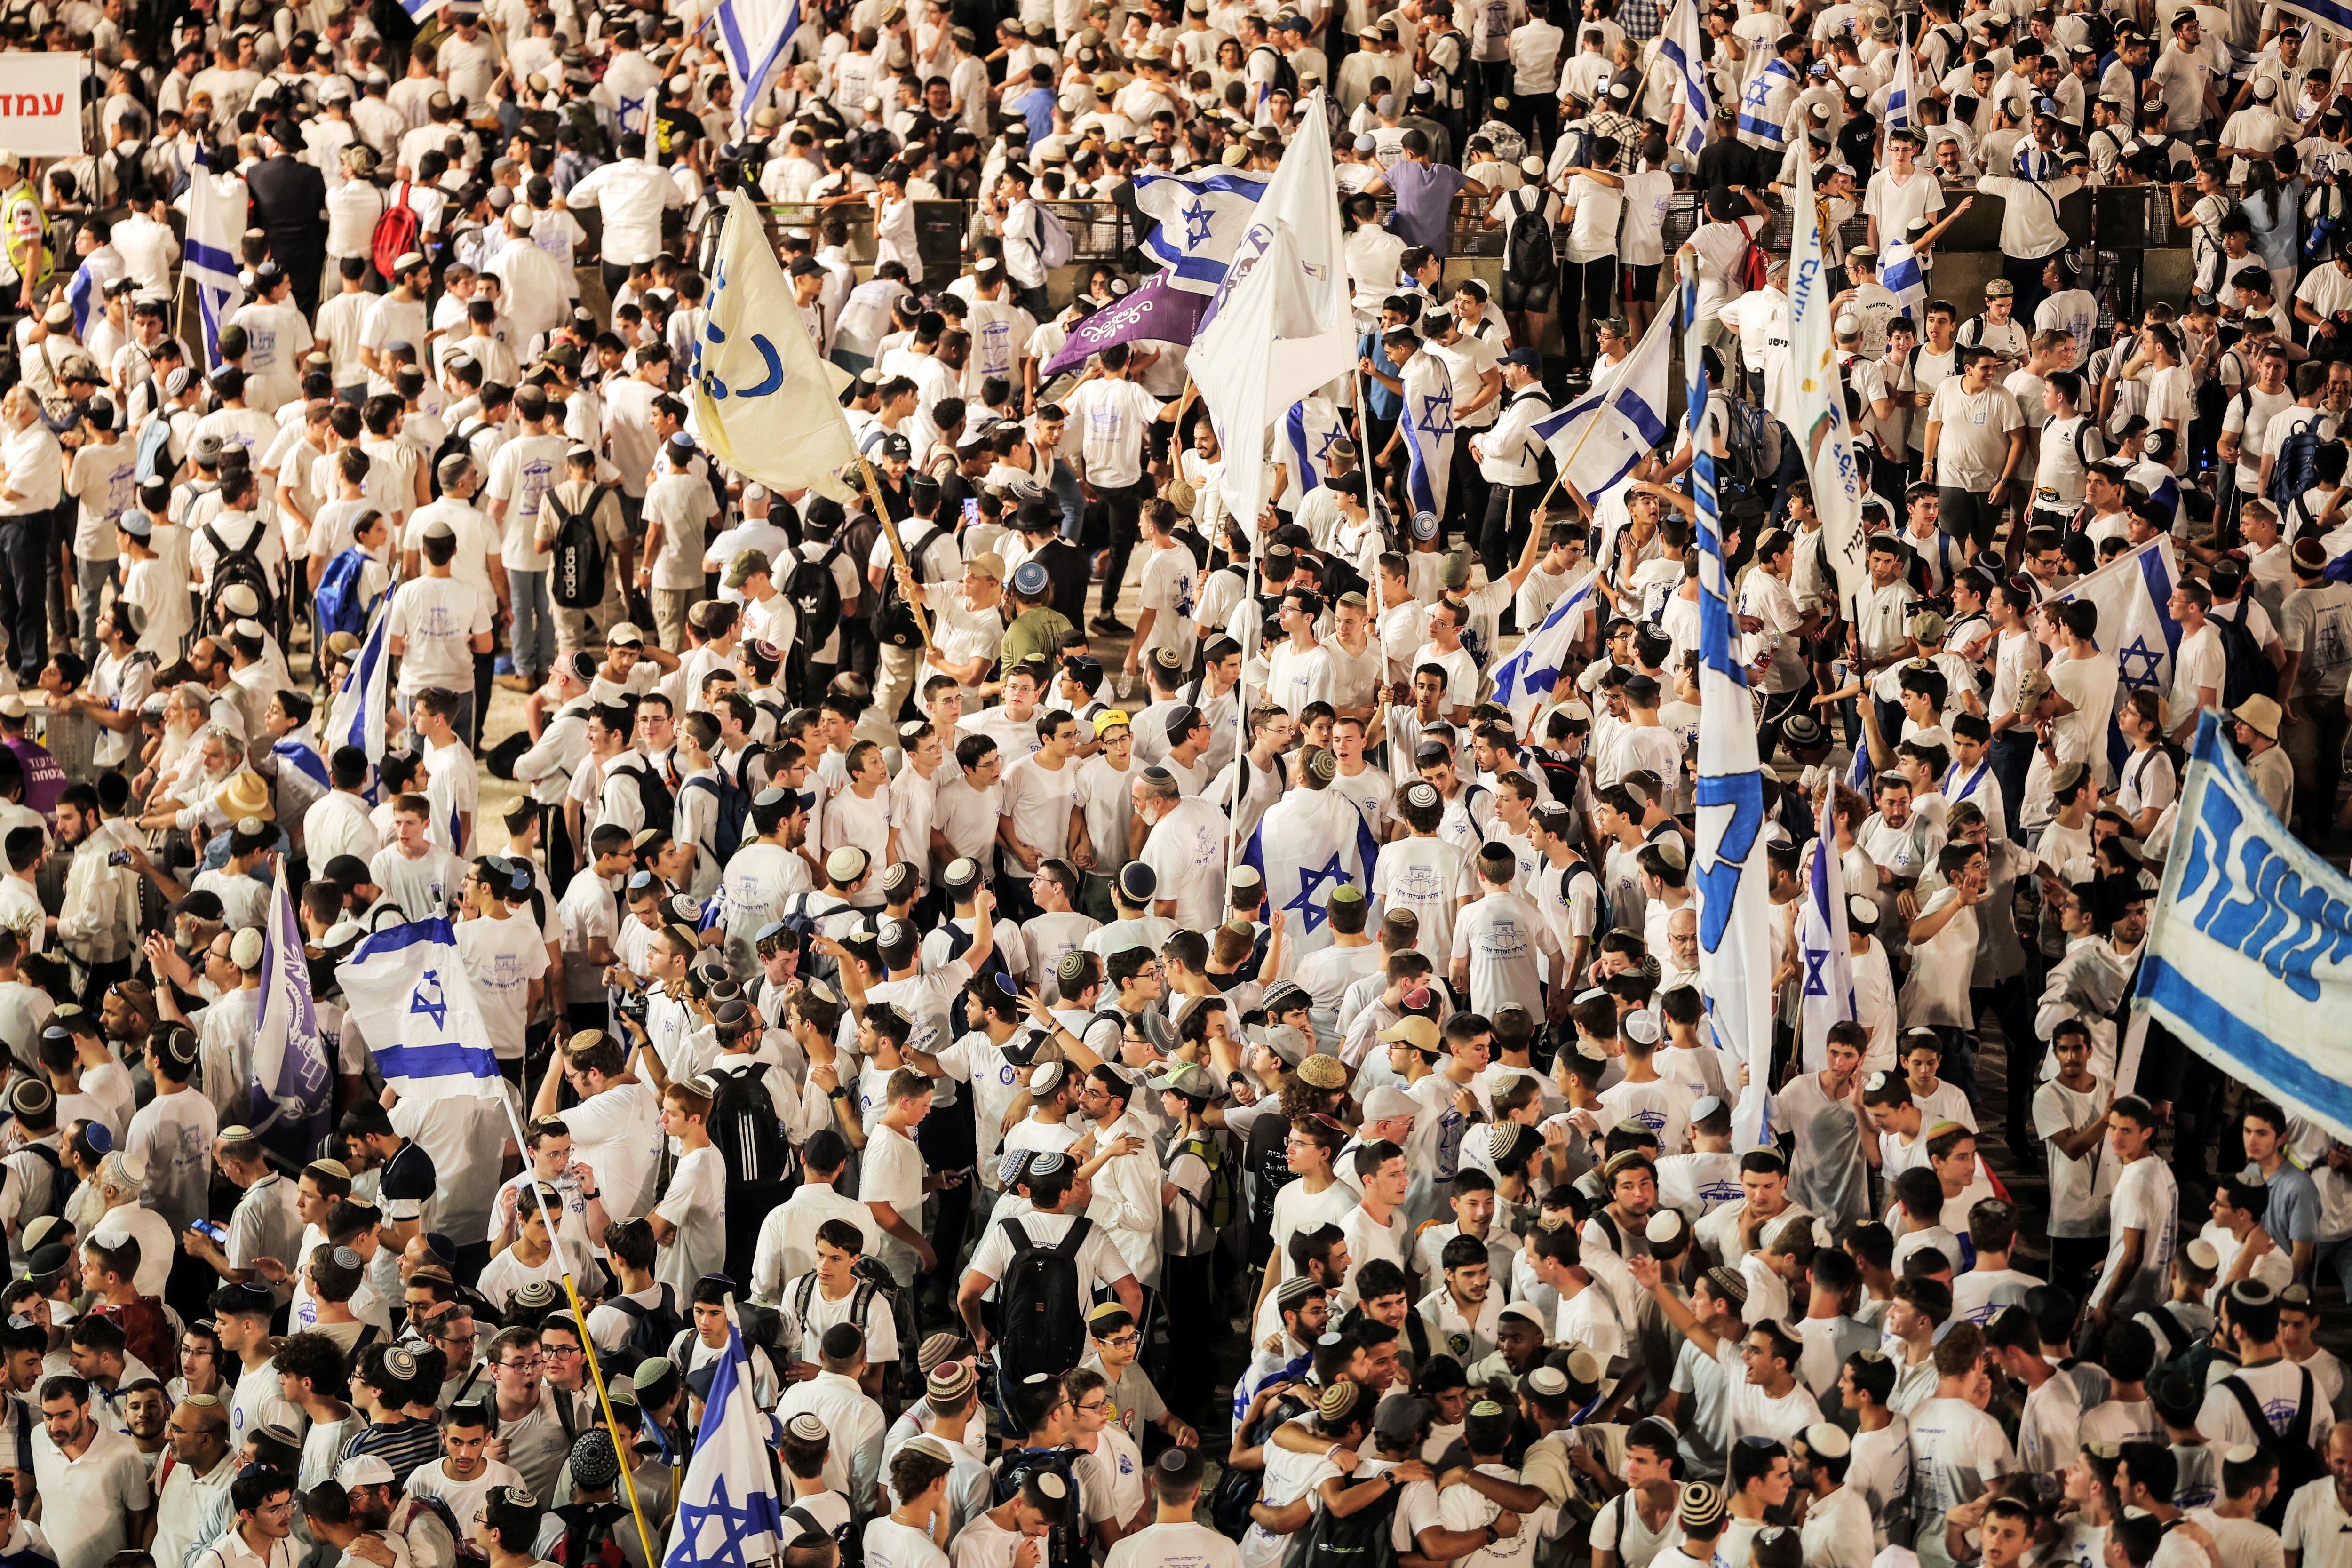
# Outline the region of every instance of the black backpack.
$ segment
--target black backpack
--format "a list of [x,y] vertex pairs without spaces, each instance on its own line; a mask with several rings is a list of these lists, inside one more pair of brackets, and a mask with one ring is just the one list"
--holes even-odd
[[1392,1486],[1373,1504],[1342,1518],[1328,1508],[1315,1508],[1307,1525],[1292,1538],[1285,1560],[1285,1568],[1391,1568],[1396,1559],[1391,1542],[1391,1528],[1400,1489]]
[[836,541],[817,559],[798,558],[782,585],[783,594],[795,610],[798,620],[796,641],[806,655],[812,656],[838,626],[844,605],[832,566],[845,552]]
[[[1288,1166],[1286,1144],[1288,1131],[1281,1117],[1261,1117],[1254,1121],[1244,1147],[1244,1166],[1251,1182],[1249,1199],[1249,1258],[1252,1262],[1275,1268],[1272,1237],[1273,1208],[1280,1190],[1298,1177]],[[1259,1137],[1261,1126],[1267,1131],[1265,1140]]]
[[233,550],[225,543],[215,524],[207,524],[202,534],[215,551],[216,558],[205,603],[205,626],[216,630],[227,624],[219,608],[221,599],[230,586],[242,585],[252,589],[260,606],[254,618],[267,627],[277,624],[278,594],[268,571],[258,560],[257,548],[267,535],[267,526],[257,519],[244,542]]
[[2241,613],[2235,617],[2214,614],[2207,617],[2218,631],[2224,657],[2224,674],[2220,705],[2225,712],[2233,710],[2250,696],[2277,697],[2277,673],[2246,626],[2243,607],[2252,599],[2241,595]]
[[[903,648],[919,646],[923,639],[911,606],[899,588],[896,570],[886,570],[872,625],[877,641]],[[949,531],[935,524],[905,548],[908,561],[917,583],[925,583],[923,562],[928,549]],[[895,723],[896,714],[883,716]]]
[[1261,44],[1252,52],[1265,52],[1274,57],[1273,76],[1268,87],[1269,93],[1276,91],[1286,92],[1297,102],[1298,91],[1298,79],[1296,71],[1287,58],[1269,45]]
[[475,418],[464,421],[448,431],[431,457],[428,476],[432,495],[438,500],[443,494],[440,474],[445,459],[454,456],[472,457],[471,437],[488,427],[485,421]]
[[615,763],[614,770],[635,778],[644,817],[644,826],[666,835],[673,832],[675,825],[675,800],[669,787],[648,760],[635,752],[627,753],[628,763]]
[[[1558,255],[1553,242],[1552,225],[1543,216],[1548,192],[1532,186],[1510,194],[1514,216],[1506,252],[1505,272],[1515,280],[1537,286],[1558,279]],[[1522,205],[1517,197],[1533,195],[1533,205]]]
[[719,756],[711,759],[717,780],[698,776],[682,781],[681,789],[698,788],[713,795],[716,803],[711,844],[706,847],[722,868],[744,841],[753,792],[748,786],[747,776],[754,752],[748,747],[732,773]]
[[632,1320],[629,1336],[617,1350],[599,1353],[607,1373],[630,1374],[642,1362],[666,1353],[667,1348],[685,1327],[685,1320],[677,1308],[673,1288],[666,1282],[659,1285],[661,1304],[650,1309],[624,1293],[615,1293],[604,1302]]
[[593,487],[585,506],[576,511],[562,505],[551,487],[541,498],[541,506],[551,509],[559,522],[551,550],[550,593],[556,605],[570,609],[592,609],[602,604],[605,592],[605,550],[593,519],[608,489],[601,485]]
[[1726,461],[1716,475],[1720,511],[1724,520],[1756,522],[1770,512],[1773,479],[1779,467],[1774,417],[1765,409],[1735,396],[1725,398]]
[[1014,1383],[1038,1372],[1057,1377],[1076,1368],[1087,1348],[1086,1300],[1080,1289],[1077,1254],[1091,1228],[1090,1219],[1078,1217],[1057,1245],[1034,1245],[1017,1218],[1001,1222],[1013,1243],[1013,1258],[999,1288],[998,1355],[1002,1376]]
[[[1238,1542],[1253,1523],[1250,1510],[1261,1498],[1264,1469],[1249,1470],[1226,1468],[1209,1500],[1210,1521],[1220,1532]],[[1254,1446],[1262,1443],[1265,1435],[1311,1406],[1295,1392],[1283,1394],[1273,1403],[1250,1434],[1236,1433],[1236,1443]]]
[[730,1183],[781,1183],[788,1179],[796,1164],[790,1145],[783,1136],[772,1100],[761,1081],[765,1068],[754,1062],[750,1070],[724,1070],[723,1061],[707,1069],[716,1087],[707,1121],[710,1140],[719,1152]]
[[2287,1435],[2276,1431],[2242,1376],[2234,1373],[2220,1381],[2239,1405],[2258,1447],[2276,1463],[2278,1486],[2273,1501],[2257,1517],[2273,1531],[2282,1527],[2288,1504],[2295,1492],[2311,1481],[2328,1476],[2328,1468],[2312,1442],[2316,1390],[2311,1371],[2301,1367],[2298,1429]]
[[1045,1568],[1087,1568],[1092,1560],[1087,1540],[1087,1526],[1076,1468],[1078,1452],[1072,1448],[1045,1450],[1009,1447],[998,1461],[991,1491],[992,1502],[1000,1504],[1016,1497],[1028,1479],[1047,1473],[1060,1477],[1067,1489],[1068,1502],[1063,1523],[1053,1528],[1048,1536]]
[[[848,1321],[863,1335],[866,1332],[874,1300],[878,1292],[878,1287],[870,1281],[861,1280],[853,1288]],[[793,1300],[793,1310],[804,1334],[807,1331],[809,1311],[818,1282],[813,1270],[801,1278]]]
[[34,1216],[61,1217],[66,1205],[78,1181],[66,1175],[58,1153],[47,1145],[29,1142],[23,1146],[23,1151],[36,1155],[49,1168],[50,1186],[46,1203]]

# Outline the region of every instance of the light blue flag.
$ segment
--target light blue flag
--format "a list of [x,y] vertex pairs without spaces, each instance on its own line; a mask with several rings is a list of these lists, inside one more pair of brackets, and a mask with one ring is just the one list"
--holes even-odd
[[[803,20],[800,0],[720,0],[711,16],[734,84],[739,127],[749,127],[751,116],[761,104]],[[648,150],[654,146],[651,135],[656,93],[647,92],[644,114]],[[627,111],[637,100],[622,100],[622,129],[627,130]]]
[[[2164,878],[2152,908],[2133,1008],[2163,1023],[2191,1048],[2342,1140],[2352,1140],[2352,1044],[2341,1022],[2352,1004],[2352,880],[2303,843],[2274,816],[2230,743],[2223,716],[2209,709],[2200,717]],[[2116,1071],[2119,1094],[2135,1087],[2143,1021],[2136,1018]]]
[[494,1046],[446,918],[439,917],[386,927],[367,937],[336,969],[352,1018],[360,1021],[384,1079],[402,1098],[432,1100],[466,1098],[495,1100],[503,1096]]
[[1370,898],[1370,874],[1377,863],[1380,846],[1362,813],[1345,795],[1328,787],[1293,789],[1267,809],[1244,847],[1241,861],[1261,873],[1269,908],[1286,910],[1291,918],[1286,930],[1290,952],[1301,955],[1330,945],[1328,899],[1340,886],[1352,886]]
[[[1734,1148],[1755,1147],[1767,1140],[1766,1114],[1772,1043],[1770,920],[1765,851],[1763,780],[1757,746],[1754,701],[1741,664],[1712,459],[1705,442],[1697,442],[1690,472],[1699,551],[1699,675],[1701,710],[1697,744],[1696,844],[1692,881],[1698,907],[1700,978],[1718,1037],[1750,1075],[1734,1110]],[[1695,281],[1686,281],[1682,291],[1686,366],[1702,365]],[[1689,379],[1688,429],[1704,429],[1707,391],[1703,369]]]
[[1130,182],[1139,209],[1157,221],[1158,227],[1140,246],[1147,258],[1166,270],[1171,288],[1213,295],[1224,279],[1238,243],[1255,217],[1257,205],[1273,176],[1217,166],[1179,174],[1143,172]]
[[1674,96],[1684,110],[1678,143],[1687,154],[1702,151],[1714,116],[1714,93],[1703,53],[1695,0],[1678,0],[1659,37],[1659,55],[1674,71]]
[[[2077,582],[2058,599],[2080,599],[2095,604],[2100,612],[2095,647],[2116,658],[2119,676],[2116,707],[2118,711],[2132,691],[2149,689],[2163,697],[2172,690],[2174,658],[2182,632],[2168,605],[2179,574],[2171,536],[2161,536],[2118,557]],[[2126,761],[2132,746],[2111,722],[2106,749],[2110,777]]]
[[1588,573],[1553,605],[1538,626],[1524,639],[1517,651],[1495,668],[1493,700],[1509,709],[1514,731],[1522,734],[1534,713],[1549,697],[1567,665],[1580,621],[1580,611],[1591,609],[1598,569]]
[[676,1528],[663,1568],[749,1568],[781,1559],[783,1510],[772,1477],[768,1447],[779,1436],[773,1416],[761,1411],[754,1402],[751,1377],[731,1304],[729,1310],[729,1346],[716,1365],[694,1447],[679,1489]]
[[328,1130],[332,1078],[321,1042],[303,938],[289,885],[287,865],[279,860],[265,936],[262,1010],[252,1052],[246,1122],[269,1146],[291,1159],[308,1159]]
[[382,596],[348,675],[332,700],[323,738],[328,752],[349,744],[365,752],[371,767],[363,797],[373,805],[378,798],[377,780],[386,746],[389,593]]

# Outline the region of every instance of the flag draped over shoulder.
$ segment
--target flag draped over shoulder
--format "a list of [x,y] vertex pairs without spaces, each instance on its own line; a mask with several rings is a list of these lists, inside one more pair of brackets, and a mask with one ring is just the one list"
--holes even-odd
[[349,1018],[362,1029],[385,1080],[404,1100],[498,1099],[503,1094],[492,1042],[446,917],[379,929],[364,940],[336,970],[349,1006]]
[[381,598],[348,674],[333,698],[324,732],[322,749],[331,757],[333,751],[346,745],[361,748],[368,757],[371,771],[364,797],[373,805],[377,801],[377,778],[386,748],[389,594]]
[[1220,165],[1181,174],[1146,172],[1137,174],[1131,185],[1139,210],[1157,221],[1158,228],[1141,243],[1142,255],[1160,268],[1171,289],[1213,295],[1223,281],[1240,239],[1255,219],[1257,207],[1272,177],[1262,173],[1238,171]]
[[710,286],[707,318],[695,343],[688,389],[696,434],[719,461],[777,490],[810,488],[838,501],[852,499],[852,489],[837,474],[856,460],[856,450],[836,398],[849,374],[821,360],[755,207],[741,191],[730,191]]
[[268,1144],[291,1159],[308,1159],[328,1130],[332,1078],[320,1037],[301,930],[289,889],[288,869],[282,859],[278,865],[265,935],[262,1009],[252,1055],[247,1123]]
[[1826,1068],[1827,1033],[1834,1023],[1853,1021],[1857,1016],[1843,868],[1834,847],[1833,793],[1826,791],[1819,811],[1822,831],[1816,842],[1799,931],[1801,1022],[1803,1068],[1816,1072]]
[[1256,868],[1263,878],[1268,909],[1286,910],[1289,952],[1299,956],[1330,945],[1328,909],[1329,895],[1340,886],[1352,886],[1370,898],[1370,879],[1380,848],[1362,813],[1349,798],[1331,787],[1292,789],[1266,810],[1244,849],[1240,862]]
[[[1329,399],[1318,396],[1303,399],[1293,405],[1280,425],[1280,454],[1301,494],[1319,489],[1326,483],[1330,449],[1337,441],[1347,437],[1346,427],[1335,405]],[[1360,478],[1351,487],[1361,489]]]
[[[719,0],[711,16],[732,79],[740,127],[748,127],[773,79],[802,21],[802,0]],[[655,94],[648,93],[648,121]]]
[[780,1560],[784,1543],[782,1508],[772,1479],[768,1450],[776,1427],[773,1416],[761,1411],[753,1402],[752,1380],[730,1299],[728,1348],[717,1363],[693,1450],[679,1488],[675,1529],[664,1568],[749,1568]]
[[[1734,1109],[1734,1148],[1752,1147],[1764,1141],[1772,1039],[1770,922],[1765,856],[1763,790],[1751,694],[1737,650],[1740,637],[1730,602],[1727,558],[1716,499],[1714,460],[1705,442],[1695,442],[1691,471],[1698,549],[1701,714],[1697,738],[1696,841],[1692,883],[1698,907],[1699,971],[1718,1038],[1749,1070],[1749,1082]],[[1682,293],[1686,366],[1702,363],[1695,282],[1685,280]],[[1704,425],[1707,390],[1704,371],[1690,375],[1687,418],[1695,432]]]
[[1517,649],[1495,668],[1493,700],[1509,709],[1515,732],[1523,732],[1533,714],[1549,696],[1566,667],[1578,628],[1591,613],[1598,571],[1589,572],[1555,604],[1540,624],[1522,642]]
[[1536,423],[1533,429],[1552,453],[1564,482],[1590,501],[1621,481],[1667,437],[1669,426],[1672,314],[1661,311],[1631,355],[1596,377],[1591,389],[1560,411]]
[[202,349],[207,372],[218,363],[218,335],[232,300],[239,294],[239,258],[247,218],[248,199],[246,181],[235,175],[211,174],[200,153],[191,176],[184,268],[185,278],[195,292]]
[[1659,37],[1658,52],[1674,71],[1674,97],[1684,111],[1678,143],[1687,153],[1696,153],[1703,149],[1714,114],[1714,96],[1703,52],[1696,0],[1677,0]]
[[[2168,605],[2179,574],[2172,539],[2165,534],[2119,556],[2076,582],[2060,599],[2082,599],[2096,605],[2099,614],[2095,647],[2117,660],[2119,679],[2116,704],[2118,710],[2133,690],[2151,689],[2165,697],[2173,689],[2173,660],[2182,632]],[[2120,768],[2131,747],[2111,722],[2106,749],[2110,771]]]
[[1834,353],[1832,300],[1843,283],[1825,255],[1809,164],[1801,155],[1794,195],[1789,200],[1793,222],[1788,284],[1790,305],[1790,373],[1771,381],[1782,394],[1782,405],[1773,410],[1804,447],[1814,505],[1822,520],[1825,563],[1834,571],[1842,602],[1850,606],[1869,584],[1862,512],[1864,487],[1847,426],[1844,384]]

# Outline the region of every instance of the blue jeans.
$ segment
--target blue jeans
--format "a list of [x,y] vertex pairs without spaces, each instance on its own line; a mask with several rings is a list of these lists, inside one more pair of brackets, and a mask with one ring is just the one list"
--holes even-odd
[[556,650],[556,636],[548,588],[548,572],[509,570],[512,614],[511,647],[515,671],[535,683],[550,670]]
[[1064,538],[1073,542],[1080,542],[1083,530],[1083,519],[1086,504],[1078,479],[1066,464],[1056,458],[1053,466],[1049,486],[1062,514],[1061,532]]

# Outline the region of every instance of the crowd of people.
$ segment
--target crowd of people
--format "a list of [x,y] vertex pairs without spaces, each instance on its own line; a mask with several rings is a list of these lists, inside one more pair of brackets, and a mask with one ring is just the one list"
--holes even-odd
[[[2352,58],[2303,5],[1492,0],[1285,9],[1238,0],[810,6],[746,102],[734,14],[508,0],[405,7],[103,0],[0,15],[12,45],[86,56],[91,153],[39,163],[0,152],[0,1564],[7,1568],[617,1568],[742,1560],[750,1513],[684,1486],[706,1404],[746,1384],[763,1418],[788,1568],[2352,1568],[2352,1395],[2326,1337],[2352,1288],[2352,1147],[2164,1033],[2131,1034],[2132,995],[2200,712],[2220,707],[2255,785],[2308,844],[2341,848],[2352,536],[2341,421],[2352,392]],[[1166,263],[1219,265],[1206,201],[1255,190],[1314,114],[1328,117],[1360,369],[1230,452],[1193,389],[1185,344],[1140,337],[1057,365],[1073,332]],[[694,386],[729,192],[773,206],[773,245],[861,457],[847,484],[772,485],[718,460]],[[1703,977],[1694,859],[1700,612],[1695,442],[1713,459],[1765,780],[1772,972]],[[1786,407],[1790,208],[1801,175],[1834,280],[1838,363],[1864,472],[1866,580],[1842,582]],[[338,971],[375,933],[441,920],[462,970],[418,984],[412,1010],[470,989],[505,1100],[427,1099]],[[1708,409],[1594,495],[1562,480],[1549,422],[1680,313],[1686,291]],[[304,940],[332,1131],[292,1150],[255,1077],[278,886]],[[2160,537],[2179,568],[2168,688],[2112,643],[2075,583]],[[1842,874],[1853,994],[1820,1037],[1797,926],[1820,858]],[[2189,266],[2091,237],[2091,189],[2137,184]],[[1769,1068],[1722,1048],[1713,984],[1773,988]],[[1510,641],[1551,619],[1569,651],[1532,695],[1496,691]],[[240,253],[197,242],[195,209],[242,197]],[[1224,504],[1229,463],[1270,465],[1261,517]],[[2001,209],[1964,260],[1935,254],[1977,200]],[[1734,1107],[1761,1093],[1768,1142],[1735,1138]]]

